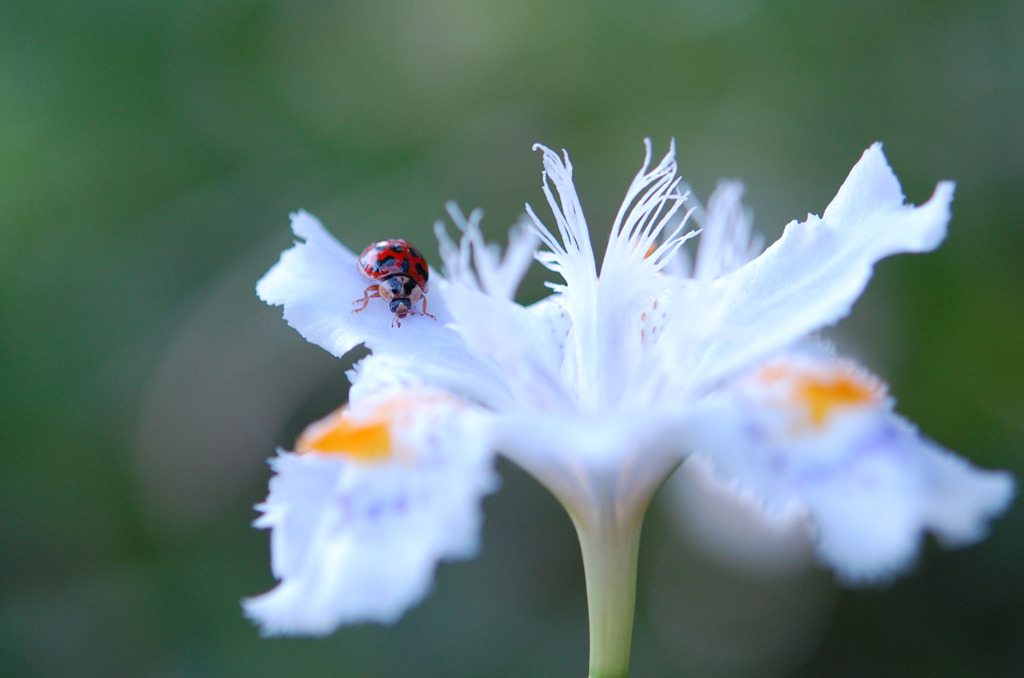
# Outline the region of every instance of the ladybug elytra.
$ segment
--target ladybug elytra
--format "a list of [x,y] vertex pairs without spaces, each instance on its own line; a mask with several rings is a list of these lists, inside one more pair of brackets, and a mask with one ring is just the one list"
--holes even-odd
[[[426,312],[426,293],[429,273],[426,261],[419,251],[403,239],[390,239],[371,244],[362,252],[357,265],[360,271],[374,283],[365,289],[364,298],[356,300],[352,304],[363,304],[352,313],[364,310],[372,297],[379,297],[388,302],[390,310],[395,314],[392,324],[401,327],[401,320],[408,315],[421,314],[436,320],[436,317]],[[413,305],[421,301],[422,311],[416,311]]]

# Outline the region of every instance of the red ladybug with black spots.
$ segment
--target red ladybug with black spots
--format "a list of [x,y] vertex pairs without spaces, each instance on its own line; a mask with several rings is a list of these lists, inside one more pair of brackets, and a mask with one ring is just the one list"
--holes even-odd
[[[419,251],[403,239],[390,239],[371,244],[362,252],[357,265],[360,271],[374,283],[365,289],[364,298],[356,300],[352,304],[363,304],[352,313],[363,311],[367,307],[371,298],[380,297],[389,303],[390,310],[395,314],[391,325],[401,327],[401,320],[410,315],[421,314],[436,320],[436,317],[426,312],[426,293],[429,273],[426,261]],[[421,301],[422,311],[417,311],[413,305]]]

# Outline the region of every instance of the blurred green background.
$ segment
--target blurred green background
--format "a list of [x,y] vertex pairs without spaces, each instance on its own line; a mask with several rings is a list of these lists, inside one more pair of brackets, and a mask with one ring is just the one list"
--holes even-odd
[[[850,3],[738,0],[465,0],[350,2],[243,0],[0,0],[0,675],[190,677],[584,676],[587,652],[585,599],[578,552],[567,518],[529,478],[503,463],[504,491],[487,500],[483,552],[477,560],[441,566],[433,594],[394,627],[356,626],[324,639],[263,639],[240,614],[239,599],[271,587],[266,534],[248,527],[270,474],[263,459],[346,397],[345,365],[306,343],[253,295],[253,284],[291,242],[287,214],[306,207],[354,249],[378,237],[407,236],[433,255],[431,229],[448,199],[485,208],[488,233],[499,239],[529,201],[545,214],[535,142],[571,150],[583,205],[596,232],[611,221],[650,135],[659,154],[676,138],[680,170],[704,200],[722,176],[745,179],[759,229],[774,239],[788,220],[822,211],[866,145],[881,140],[911,202],[924,202],[939,178],[959,182],[949,238],[936,254],[887,260],[835,341],[888,379],[903,411],[933,438],[984,466],[1024,470],[1024,2],[862,0]],[[738,572],[681,538],[665,502],[648,519],[643,547],[633,662],[635,676],[1024,676],[1024,504],[1019,500],[980,547],[949,553],[928,543],[916,572],[883,589],[843,590],[818,569],[771,579]],[[529,279],[524,298],[540,294],[539,278]]]

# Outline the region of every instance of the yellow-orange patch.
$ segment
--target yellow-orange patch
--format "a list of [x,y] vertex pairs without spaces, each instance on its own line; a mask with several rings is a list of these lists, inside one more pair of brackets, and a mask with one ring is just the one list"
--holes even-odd
[[336,454],[363,461],[383,461],[391,455],[393,445],[389,427],[390,422],[386,418],[374,416],[363,419],[355,419],[347,408],[342,408],[322,419],[309,425],[296,441],[296,451],[300,453],[312,452],[331,455]]
[[841,368],[828,370],[815,370],[784,363],[776,363],[764,367],[757,373],[757,379],[768,388],[781,390],[786,402],[800,407],[806,415],[808,424],[818,428],[827,424],[829,418],[840,410],[877,403],[884,394],[884,386],[870,376]]
[[797,379],[795,396],[806,405],[812,424],[819,427],[825,424],[830,416],[837,410],[868,404],[876,401],[880,391],[880,385],[855,375],[845,374],[818,375],[806,374]]

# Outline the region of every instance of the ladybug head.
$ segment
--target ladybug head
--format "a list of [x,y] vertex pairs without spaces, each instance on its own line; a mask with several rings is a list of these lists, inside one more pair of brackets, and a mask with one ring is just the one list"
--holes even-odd
[[403,318],[411,312],[412,308],[411,300],[407,298],[395,298],[390,301],[389,308],[399,318]]

